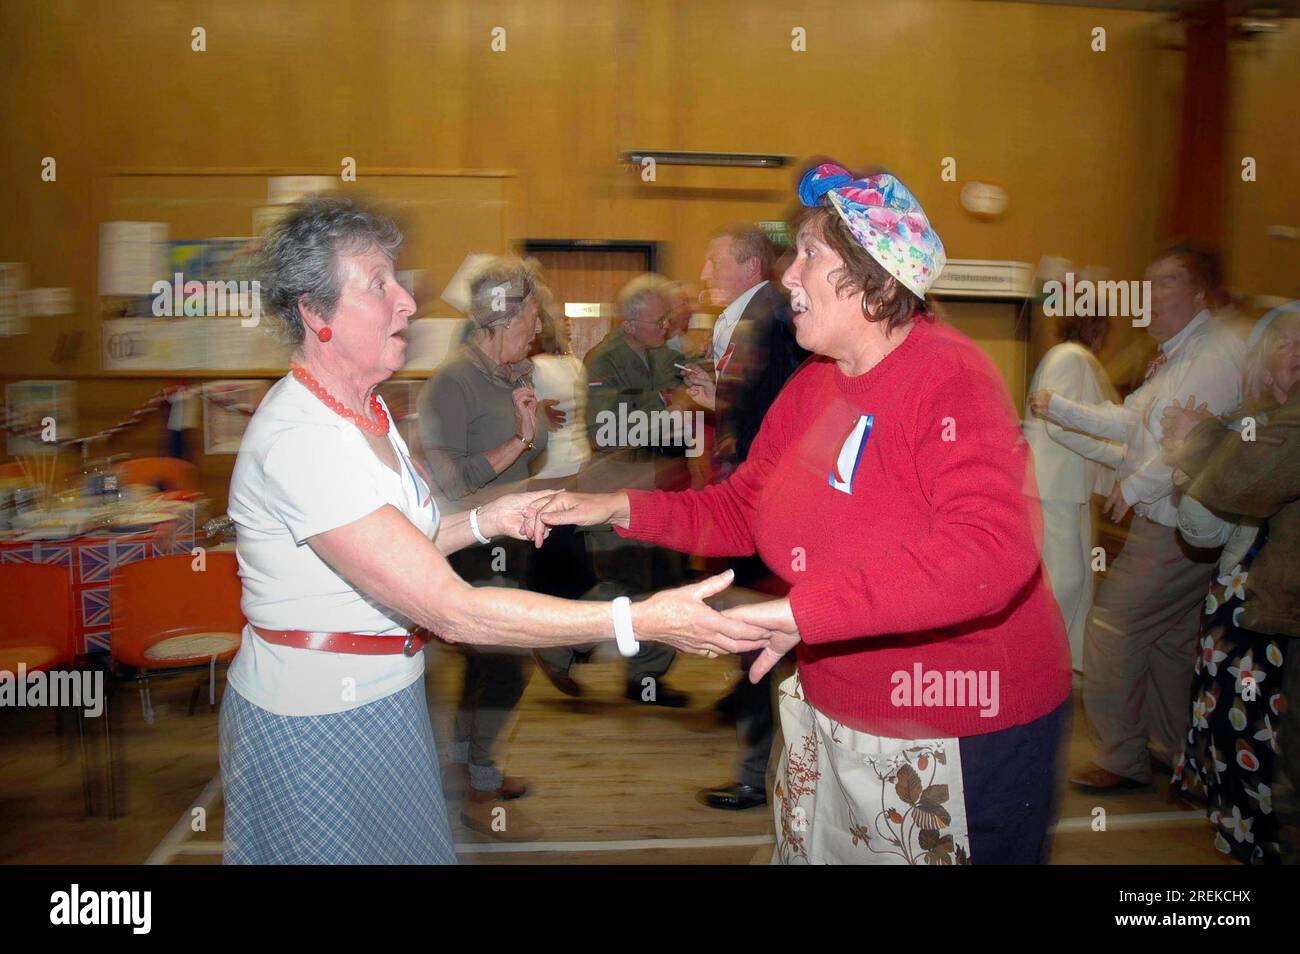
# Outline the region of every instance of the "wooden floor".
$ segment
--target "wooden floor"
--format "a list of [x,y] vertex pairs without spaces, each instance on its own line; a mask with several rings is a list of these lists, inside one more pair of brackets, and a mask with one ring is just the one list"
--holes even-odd
[[[574,670],[588,692],[582,701],[564,698],[539,673],[533,677],[503,749],[507,771],[530,779],[532,792],[514,805],[546,829],[540,842],[511,847],[476,835],[458,825],[459,805],[450,806],[460,856],[464,863],[593,864],[763,864],[770,857],[772,822],[768,807],[733,814],[710,809],[695,801],[698,788],[728,780],[735,751],[734,728],[716,723],[710,706],[734,680],[734,668],[724,660],[681,659],[666,681],[692,694],[691,708],[674,711],[625,703],[621,697],[624,669],[620,660],[603,658]],[[137,694],[129,687],[118,694],[112,711],[119,817],[108,819],[103,725],[89,719],[86,741],[97,815],[86,818],[75,724],[70,717],[60,736],[51,710],[0,709],[0,863],[219,863],[222,825],[217,753],[217,715],[203,702],[193,717],[185,712],[196,676],[153,682],[154,723],[144,723]],[[1066,791],[1052,858],[1055,864],[1223,864],[1205,819],[1169,797],[1167,783],[1149,789],[1101,798]],[[431,652],[428,687],[438,733],[447,732],[449,707],[459,685],[461,661],[456,652]],[[1075,717],[1071,764],[1086,761],[1089,752],[1081,717]],[[1107,831],[1090,830],[1095,806],[1107,809]],[[203,810],[206,831],[191,831],[195,805]]]

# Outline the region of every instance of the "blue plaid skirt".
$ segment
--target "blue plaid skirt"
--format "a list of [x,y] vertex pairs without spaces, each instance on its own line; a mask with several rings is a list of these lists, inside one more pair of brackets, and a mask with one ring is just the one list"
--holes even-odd
[[254,705],[228,686],[221,704],[220,755],[225,800],[225,864],[456,864],[422,678],[403,690],[354,709],[323,716],[279,716]]

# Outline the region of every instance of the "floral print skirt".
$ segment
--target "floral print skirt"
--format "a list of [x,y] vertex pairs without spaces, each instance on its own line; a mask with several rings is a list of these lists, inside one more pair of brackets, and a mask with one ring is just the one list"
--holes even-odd
[[1239,567],[1212,584],[1207,598],[1192,688],[1191,721],[1184,750],[1174,770],[1174,780],[1187,794],[1208,802],[1208,818],[1216,830],[1214,845],[1220,851],[1248,864],[1280,862],[1279,826],[1272,802],[1274,771],[1279,751],[1277,725],[1285,703],[1282,692],[1282,666],[1288,638],[1258,634],[1238,626],[1246,598],[1245,586],[1255,547]]
[[805,700],[797,673],[779,687],[780,713],[785,742],[774,788],[776,843],[773,864],[966,864],[971,858],[958,739],[906,740],[880,737],[856,731],[828,718]]

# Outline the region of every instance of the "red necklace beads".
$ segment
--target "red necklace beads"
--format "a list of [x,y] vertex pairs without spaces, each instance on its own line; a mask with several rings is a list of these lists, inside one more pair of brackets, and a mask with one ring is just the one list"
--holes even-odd
[[290,365],[294,377],[329,408],[364,431],[381,436],[388,434],[390,423],[388,416],[381,403],[377,394],[371,393],[370,404],[377,421],[370,421],[343,405],[336,399],[304,368],[291,360]]

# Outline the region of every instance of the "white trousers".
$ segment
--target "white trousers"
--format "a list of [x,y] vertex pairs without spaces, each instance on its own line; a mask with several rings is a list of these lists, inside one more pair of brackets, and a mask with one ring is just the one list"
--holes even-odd
[[1093,601],[1095,577],[1091,569],[1091,552],[1094,545],[1090,504],[1045,499],[1041,501],[1044,523],[1043,561],[1048,573],[1053,594],[1061,611],[1068,635],[1073,669],[1082,672],[1084,641],[1087,620]]

